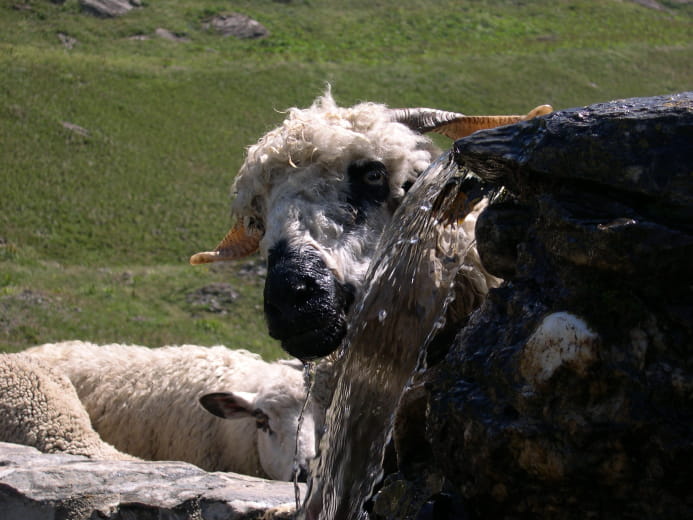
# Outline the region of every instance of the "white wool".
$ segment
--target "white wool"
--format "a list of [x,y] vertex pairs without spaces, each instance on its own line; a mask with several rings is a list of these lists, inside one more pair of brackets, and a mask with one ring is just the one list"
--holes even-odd
[[[104,439],[123,451],[150,460],[180,460],[192,463],[208,471],[230,471],[288,481],[292,472],[298,417],[305,398],[302,371],[285,363],[267,363],[259,356],[244,350],[231,350],[222,346],[208,347],[188,345],[157,348],[115,344],[101,346],[79,341],[72,341],[30,348],[26,353],[49,362],[72,381],[96,429]],[[258,429],[253,418],[228,420],[215,417],[200,406],[198,400],[201,395],[221,391],[241,392],[257,394],[254,405],[268,415],[273,431],[271,435]],[[312,417],[308,413],[300,435],[299,461],[303,462],[314,455],[314,435]]]
[[[256,228],[265,234],[260,246],[263,253],[281,240],[287,240],[290,245],[315,248],[340,281],[347,281],[356,286],[360,284],[370,261],[369,257],[382,229],[391,216],[391,210],[404,195],[403,185],[414,180],[429,165],[439,152],[429,139],[396,122],[391,122],[387,106],[373,103],[362,103],[349,108],[338,107],[329,91],[306,109],[290,108],[287,119],[277,128],[269,132],[247,150],[247,156],[235,180],[234,188],[236,196],[232,208],[234,214],[250,228]],[[349,165],[358,158],[383,162],[389,174],[390,199],[380,210],[369,213],[367,229],[357,235],[344,237],[343,226],[353,218],[345,204],[348,187],[346,172]]]
[[0,441],[32,446],[45,453],[66,453],[100,459],[135,460],[135,457],[122,453],[103,441],[93,429],[88,416],[77,395],[75,389],[67,378],[39,359],[19,354],[0,354]]
[[[317,251],[338,281],[349,283],[358,290],[361,286],[381,234],[404,195],[403,185],[416,179],[440,153],[430,139],[400,123],[393,122],[387,105],[366,102],[350,107],[338,107],[329,90],[306,109],[291,108],[282,124],[262,137],[255,145],[250,146],[234,183],[235,198],[232,208],[234,214],[250,229],[256,229],[264,234],[259,247],[265,256],[272,247],[284,239],[293,249],[311,248]],[[348,186],[346,171],[351,162],[364,159],[382,161],[388,172],[390,195],[385,204],[369,211],[366,224],[356,233],[345,233],[345,228],[354,217],[345,203]],[[498,281],[483,270],[474,246],[473,226],[481,205],[466,220],[462,230],[469,235],[470,252],[462,286],[468,285],[473,294],[468,295],[469,308],[479,303],[479,290],[484,296],[489,285],[496,285]]]
[[456,231],[461,234],[461,242],[466,245],[464,261],[455,278],[453,288],[455,300],[448,310],[448,315],[454,319],[466,316],[480,306],[487,295],[490,288],[499,286],[502,280],[487,272],[482,263],[475,242],[475,227],[478,217],[488,205],[488,200],[482,199],[466,216]]
[[[248,149],[246,158],[234,182],[235,199],[231,210],[245,226],[261,233],[260,251],[266,256],[269,250],[281,241],[286,241],[291,248],[298,251],[308,248],[315,250],[338,281],[350,283],[359,295],[379,239],[405,194],[403,186],[414,181],[441,153],[428,138],[400,123],[391,121],[391,114],[385,104],[363,103],[350,107],[338,107],[329,91],[306,109],[292,108],[281,125],[268,133]],[[450,324],[465,317],[481,304],[489,289],[501,281],[484,271],[475,246],[474,225],[486,202],[476,206],[456,230],[461,235],[455,242],[467,244],[465,259],[454,283],[455,300],[448,310]],[[355,231],[346,232],[354,217],[345,203],[349,187],[346,169],[356,160],[381,161],[387,170],[390,190],[389,199],[379,207],[369,207],[365,223]],[[315,421],[320,425],[331,394],[331,366],[328,362],[317,375]]]

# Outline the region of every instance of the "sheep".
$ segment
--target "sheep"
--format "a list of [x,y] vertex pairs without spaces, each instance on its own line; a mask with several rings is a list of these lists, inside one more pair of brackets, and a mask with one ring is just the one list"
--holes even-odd
[[[251,146],[234,182],[235,199],[231,207],[237,222],[214,250],[193,255],[189,262],[196,264],[239,258],[259,250],[267,260],[268,271],[264,289],[264,310],[270,336],[280,340],[285,352],[304,360],[322,357],[336,350],[345,336],[349,309],[361,291],[366,272],[374,255],[380,234],[409,188],[440,152],[424,132],[435,131],[455,139],[480,129],[511,123],[550,112],[548,104],[538,107],[525,116],[471,116],[428,109],[392,109],[377,103],[361,103],[349,108],[338,107],[329,90],[306,109],[291,108],[284,122]],[[465,312],[470,312],[497,280],[483,269],[473,246],[473,223],[484,204],[483,200],[471,211],[467,223],[459,227],[470,245],[468,256],[470,296]]]
[[[222,346],[208,347],[188,345],[153,348],[121,344],[98,345],[78,340],[37,346],[26,350],[26,354],[50,364],[70,379],[96,430],[103,439],[122,451],[149,460],[178,460],[188,462],[208,471],[230,471],[278,480],[306,479],[308,462],[315,454],[314,428],[311,413],[307,410],[297,439],[298,421],[306,399],[302,370],[285,362],[267,363],[259,356],[244,350],[232,350]],[[294,453],[299,461],[295,470]]]
[[103,441],[92,427],[88,416],[71,382],[63,375],[38,358],[18,353],[16,354],[0,354],[0,441],[31,446],[45,453],[65,453],[106,460],[137,460],[136,458],[119,451],[111,445]]

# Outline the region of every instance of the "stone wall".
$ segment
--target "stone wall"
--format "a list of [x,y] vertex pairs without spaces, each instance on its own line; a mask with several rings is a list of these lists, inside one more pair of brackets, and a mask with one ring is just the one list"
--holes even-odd
[[93,519],[124,520],[156,519],[177,520],[230,520],[291,518],[294,507],[294,488],[292,483],[272,481],[230,473],[208,473],[190,464],[175,462],[96,461],[79,456],[56,454],[43,454],[30,447],[0,442],[0,520],[72,520]]

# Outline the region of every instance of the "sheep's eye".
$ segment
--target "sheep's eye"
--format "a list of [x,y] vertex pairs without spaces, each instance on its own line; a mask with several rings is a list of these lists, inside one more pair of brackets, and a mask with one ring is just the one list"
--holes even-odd
[[385,181],[385,174],[383,170],[377,169],[379,170],[371,170],[367,171],[364,177],[364,182],[369,185],[378,186],[382,185]]
[[384,164],[378,161],[370,160],[358,160],[350,164],[348,168],[348,175],[351,182],[359,182],[371,185],[384,185],[387,181],[387,170]]
[[253,412],[253,416],[255,419],[257,428],[267,433],[272,434],[273,432],[270,427],[269,422],[269,417],[265,413],[258,409]]
[[387,200],[389,193],[389,182],[387,169],[384,164],[378,161],[368,160],[358,160],[350,164],[348,168],[348,176],[350,189],[349,202],[361,212],[365,211],[367,206],[371,204],[379,204]]

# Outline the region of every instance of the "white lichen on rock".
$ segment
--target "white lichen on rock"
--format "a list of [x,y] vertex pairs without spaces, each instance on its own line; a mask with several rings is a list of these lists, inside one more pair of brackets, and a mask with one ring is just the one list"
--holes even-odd
[[580,375],[584,375],[587,369],[596,359],[599,336],[589,328],[584,320],[568,312],[556,312],[545,317],[529,338],[523,349],[520,364],[521,375],[530,382],[536,384],[541,384],[549,380],[560,367],[568,367]]

